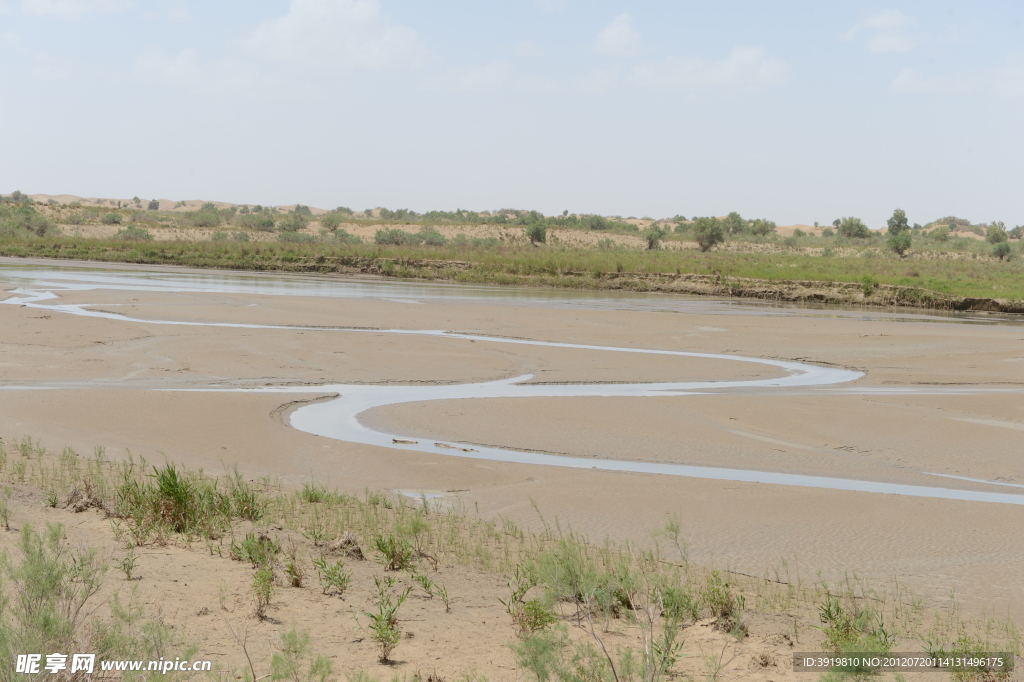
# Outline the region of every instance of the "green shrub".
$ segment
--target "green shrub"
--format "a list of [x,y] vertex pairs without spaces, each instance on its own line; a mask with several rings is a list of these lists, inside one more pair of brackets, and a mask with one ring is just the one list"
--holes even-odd
[[[45,535],[38,534],[28,522],[22,524],[21,532],[17,543],[23,558],[19,564],[14,564],[6,551],[0,557],[0,574],[3,578],[2,604],[4,608],[0,620],[0,654],[3,668],[13,672],[13,662],[18,654],[74,651],[86,617],[92,612],[84,606],[98,591],[105,571],[94,550],[73,551],[69,543],[62,542],[64,531],[63,525],[47,523]],[[15,679],[10,675],[5,675],[5,679]]]
[[148,230],[130,225],[117,231],[114,236],[115,239],[129,240],[134,241],[149,241],[153,240],[153,236]]
[[360,237],[352,234],[343,229],[338,229],[332,236],[334,241],[345,244],[362,244],[364,240]]
[[281,551],[280,545],[265,535],[256,535],[250,531],[241,542],[232,539],[229,551],[231,558],[237,561],[247,561],[255,568],[272,565],[277,556]]
[[822,230],[821,236],[824,237],[833,237],[834,235],[832,228],[827,227]]
[[948,227],[944,225],[940,225],[932,230],[929,236],[939,242],[945,242],[949,240],[949,233],[950,231]]
[[339,228],[343,221],[342,215],[336,212],[331,212],[321,216],[319,220],[321,227],[330,231],[333,232]]
[[270,679],[274,682],[325,682],[332,676],[333,664],[330,659],[320,654],[313,655],[310,650],[310,635],[308,631],[298,632],[294,625],[291,630],[280,635],[279,651],[272,655]]
[[653,225],[643,231],[642,236],[646,240],[648,250],[658,250],[660,243],[665,236],[665,231],[658,227]]
[[398,228],[387,228],[377,230],[374,237],[374,243],[381,245],[401,245],[415,243],[413,235]]
[[217,242],[222,241],[226,241],[229,236],[227,232],[221,231],[215,231],[211,236],[211,241]]
[[799,228],[795,228],[792,234],[792,237],[797,238],[801,238],[806,236],[805,232]]
[[1011,256],[1011,249],[1009,243],[1005,241],[1002,241],[994,244],[991,252],[993,256],[999,258],[1000,260],[1007,259]]
[[234,241],[239,242],[250,242],[250,237],[248,233],[241,231],[234,231],[231,236]]
[[120,214],[114,213],[108,213],[102,216],[101,221],[104,224],[110,225],[121,224],[122,222],[122,218]]
[[746,231],[748,225],[747,221],[743,219],[739,213],[735,212],[731,212],[722,221],[721,220],[724,232],[729,235],[737,235]]
[[213,227],[218,226],[223,222],[222,215],[213,207],[211,203],[207,202],[201,210],[185,212],[183,219],[185,223],[193,227]]
[[[881,615],[869,610],[859,608],[855,600],[851,600],[850,606],[844,607],[840,599],[831,594],[826,594],[826,599],[819,607],[820,630],[823,636],[822,648],[835,654],[842,654],[858,652],[880,652],[883,656],[890,651],[895,641],[894,633],[885,624]],[[856,675],[870,674],[872,670],[864,665],[839,668],[835,670]]]
[[293,212],[278,223],[278,228],[283,231],[290,232],[296,232],[304,230],[309,221],[309,214],[298,212]]
[[708,576],[705,585],[700,593],[700,600],[704,607],[709,611],[711,616],[716,618],[715,629],[739,635],[745,634],[745,627],[741,620],[742,611],[745,605],[744,598],[735,594],[732,590],[730,584],[722,580],[718,570],[713,570]]
[[437,246],[444,246],[447,242],[444,236],[434,228],[427,226],[421,228],[416,236],[418,242],[426,245]]
[[82,225],[85,221],[85,217],[83,213],[75,211],[77,212],[71,212],[64,216],[64,220],[65,224],[74,225]]
[[908,229],[904,229],[894,233],[890,233],[887,239],[889,249],[896,253],[902,258],[911,247],[912,241],[911,233]]
[[1005,230],[998,224],[993,224],[987,228],[986,235],[986,240],[991,244],[1005,243],[1008,238]]
[[542,223],[535,223],[527,227],[526,234],[532,244],[541,243],[546,243],[546,226]]
[[148,201],[147,210],[152,211],[158,211],[160,208],[160,202],[155,199]]
[[867,226],[858,218],[850,216],[841,219],[837,227],[839,235],[846,238],[866,238],[871,236],[871,232]]
[[758,236],[765,237],[775,233],[777,227],[775,222],[765,219],[756,219],[749,227],[751,234]]
[[702,252],[706,252],[715,245],[724,241],[724,231],[721,222],[717,219],[713,217],[701,217],[695,219],[691,227],[691,231]]
[[137,545],[144,545],[155,532],[170,532],[203,537],[222,536],[230,527],[235,517],[256,521],[263,517],[263,505],[254,489],[236,473],[224,487],[200,475],[188,475],[177,469],[172,462],[161,468],[154,467],[152,475],[141,478],[135,475],[135,463],[131,461],[124,471],[124,479],[114,492],[114,514],[120,518]]
[[271,232],[275,230],[275,220],[268,212],[254,212],[253,214],[243,215],[235,219],[235,223],[240,226],[259,231],[267,232]]

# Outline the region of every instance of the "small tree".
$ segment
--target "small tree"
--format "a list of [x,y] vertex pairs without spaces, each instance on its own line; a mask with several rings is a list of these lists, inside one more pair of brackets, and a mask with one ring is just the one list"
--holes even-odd
[[642,236],[646,241],[648,250],[658,250],[661,241],[665,235],[665,231],[656,225],[653,225],[643,231]]
[[992,249],[992,255],[1002,260],[1005,259],[1009,259],[1011,255],[1011,251],[1009,243],[1006,241],[1002,241],[995,244]]
[[1006,242],[1008,238],[1005,230],[1002,228],[1000,223],[996,223],[989,226],[986,233],[986,240],[993,245]]
[[713,217],[696,218],[692,226],[692,233],[702,252],[706,252],[715,245],[724,241],[725,237],[723,228],[721,222],[717,219]]
[[848,238],[866,238],[870,236],[871,232],[863,222],[858,218],[850,216],[842,219],[838,222],[838,231],[841,236]]
[[757,219],[752,224],[750,229],[752,234],[759,236],[767,236],[776,232],[776,224],[772,221],[765,219]]
[[906,214],[904,210],[897,208],[887,222],[888,234],[891,236],[897,235],[910,229]]
[[319,221],[322,228],[326,229],[334,233],[340,226],[342,222],[342,216],[336,212],[330,212],[321,216]]
[[147,206],[147,210],[152,211],[158,211],[160,208],[160,202],[155,199],[149,201]]
[[891,250],[898,254],[901,258],[904,257],[906,251],[910,249],[912,241],[910,231],[906,228],[895,233],[890,233],[888,237],[888,245]]
[[733,235],[739,234],[745,231],[747,227],[747,222],[742,218],[738,212],[730,212],[722,221],[723,229],[727,235]]
[[942,242],[948,241],[950,231],[948,227],[944,225],[940,225],[932,230],[929,236],[937,241]]
[[542,243],[546,243],[546,228],[544,224],[540,222],[535,222],[527,227],[526,231],[526,235],[530,240],[531,244]]
[[1024,226],[1017,226],[1007,232],[1009,238],[1016,239],[1021,239],[1024,235]]

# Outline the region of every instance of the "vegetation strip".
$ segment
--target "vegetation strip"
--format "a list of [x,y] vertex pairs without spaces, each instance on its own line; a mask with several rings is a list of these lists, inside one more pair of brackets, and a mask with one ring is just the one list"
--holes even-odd
[[[442,582],[452,565],[506,575],[508,593],[498,596],[515,634],[509,644],[519,671],[539,681],[588,679],[594,682],[654,681],[678,676],[686,632],[699,623],[721,633],[724,651],[746,639],[751,616],[776,614],[793,620],[792,639],[799,642],[798,620],[813,617],[825,650],[837,655],[868,651],[886,653],[910,645],[931,656],[969,656],[987,651],[1021,652],[1020,632],[1012,621],[961,619],[954,602],[933,613],[897,582],[891,590],[849,576],[841,582],[808,581],[787,568],[757,577],[692,564],[679,517],[672,517],[655,533],[656,543],[596,544],[539,516],[540,531],[532,532],[504,518],[489,520],[471,516],[460,506],[433,506],[425,497],[417,503],[366,490],[361,497],[312,482],[290,491],[266,478],[250,482],[235,468],[220,476],[188,470],[171,463],[153,467],[142,458],[112,461],[101,446],[88,458],[67,447],[58,455],[28,436],[0,443],[0,522],[10,529],[12,494],[24,499],[41,490],[47,507],[102,514],[108,520],[122,560],[112,563],[131,583],[141,547],[175,547],[249,565],[254,619],[267,620],[269,608],[290,591],[309,587],[339,598],[356,589],[350,567],[371,553],[377,564],[367,606],[352,610],[358,629],[375,648],[379,663],[390,664],[403,639],[402,606],[413,591],[427,600],[439,599],[448,615],[456,598]],[[2,609],[0,615],[0,676],[7,680],[17,652],[92,650],[101,658],[152,659],[172,654],[194,659],[197,648],[157,617],[148,619],[134,592],[126,603],[115,593],[104,613],[96,612],[95,597],[111,565],[94,549],[68,542],[63,526],[49,523],[44,533],[22,523],[16,561],[6,550],[0,562]],[[258,676],[244,638],[235,635],[250,669],[229,672],[234,678],[324,682],[334,676],[333,661],[313,651],[310,631],[281,630],[268,675]],[[983,664],[955,672],[956,680],[1007,680],[1013,669],[992,669]],[[704,661],[708,678],[717,679],[727,663],[721,656]],[[373,680],[373,676],[346,674],[350,682]],[[315,571],[319,585],[304,582]],[[191,678],[171,672],[172,680]]]
[[[1024,279],[1015,263],[999,264],[965,261],[927,261],[915,263],[918,273],[914,278],[895,272],[888,261],[803,256],[724,253],[559,251],[513,252],[378,246],[275,243],[253,245],[210,242],[133,242],[76,238],[0,240],[0,255],[11,257],[69,259],[106,262],[303,273],[373,274],[389,277],[503,285],[692,294],[793,302],[1024,313]],[[998,290],[1007,292],[1007,297],[991,296]]]

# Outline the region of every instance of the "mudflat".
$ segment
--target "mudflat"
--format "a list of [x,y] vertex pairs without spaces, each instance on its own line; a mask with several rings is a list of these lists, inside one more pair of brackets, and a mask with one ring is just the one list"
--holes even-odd
[[[693,561],[759,576],[783,567],[814,579],[854,573],[870,580],[898,580],[935,605],[955,591],[967,610],[1016,614],[1024,604],[1024,551],[1017,535],[1024,522],[1024,505],[520,464],[346,442],[305,433],[290,426],[290,414],[305,402],[336,393],[323,385],[464,385],[530,375],[524,382],[543,385],[755,381],[786,376],[779,367],[747,361],[503,343],[508,338],[567,344],[675,351],[799,362],[862,372],[861,379],[828,386],[768,390],[756,387],[639,397],[542,397],[419,401],[373,408],[358,417],[368,428],[416,439],[588,458],[680,464],[1020,495],[1024,503],[1024,326],[951,317],[695,305],[684,312],[599,305],[594,301],[415,296],[415,285],[404,285],[401,297],[376,288],[357,296],[354,283],[332,278],[320,293],[211,290],[146,283],[160,271],[119,269],[136,287],[97,282],[69,290],[55,267],[34,279],[5,268],[6,299],[25,297],[14,288],[55,293],[53,299],[0,306],[0,433],[9,438],[28,433],[53,449],[69,445],[87,453],[100,443],[112,458],[129,451],[153,461],[167,459],[215,472],[236,462],[249,479],[268,474],[294,486],[312,477],[340,490],[433,491],[491,518],[499,514],[525,527],[540,524],[536,511],[592,538],[646,542],[671,514],[679,514]],[[443,330],[497,340],[394,334],[386,330]],[[286,395],[242,390],[269,386],[302,388]],[[105,311],[110,318],[85,317],[75,311]]]

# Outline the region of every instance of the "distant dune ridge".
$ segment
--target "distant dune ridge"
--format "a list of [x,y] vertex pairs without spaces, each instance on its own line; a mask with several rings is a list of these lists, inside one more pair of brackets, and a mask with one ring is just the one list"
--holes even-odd
[[[82,197],[66,194],[53,195],[43,194],[32,194],[28,196],[34,201],[45,203],[69,204],[75,202],[79,203],[84,206],[108,206],[117,207],[120,201],[122,207],[135,205],[133,198]],[[257,204],[238,204],[227,202],[198,199],[194,200],[173,200],[161,198],[156,200],[160,203],[159,211],[170,212],[183,212],[197,210],[207,203],[213,203],[218,209],[247,206],[251,207]],[[275,208],[281,211],[287,211],[294,210],[298,204],[289,205],[265,205],[266,208]],[[308,207],[315,216],[329,212],[328,210],[314,207]],[[140,197],[141,207],[146,208],[151,198]]]
[[[76,202],[84,206],[108,206],[117,207],[119,202],[124,206],[131,206],[135,204],[132,198],[83,197],[67,194],[52,195],[44,194],[31,194],[30,197],[34,202],[68,204]],[[200,199],[186,200],[174,200],[162,198],[157,200],[161,206],[158,210],[165,212],[184,212],[197,210],[207,203],[213,203],[218,209],[247,206],[251,207],[257,204],[241,204]],[[814,233],[820,235],[823,228],[799,224],[777,226],[776,231],[779,236],[786,237],[791,236],[796,228],[806,233]],[[630,218],[623,221],[643,228],[659,220]],[[267,208],[275,208],[281,211],[292,211],[300,204],[288,205],[263,205]],[[313,215],[323,215],[331,210],[307,205]],[[151,199],[140,197],[141,207],[145,208]],[[380,208],[372,209],[373,216],[379,215]],[[724,220],[725,215],[716,217]]]

